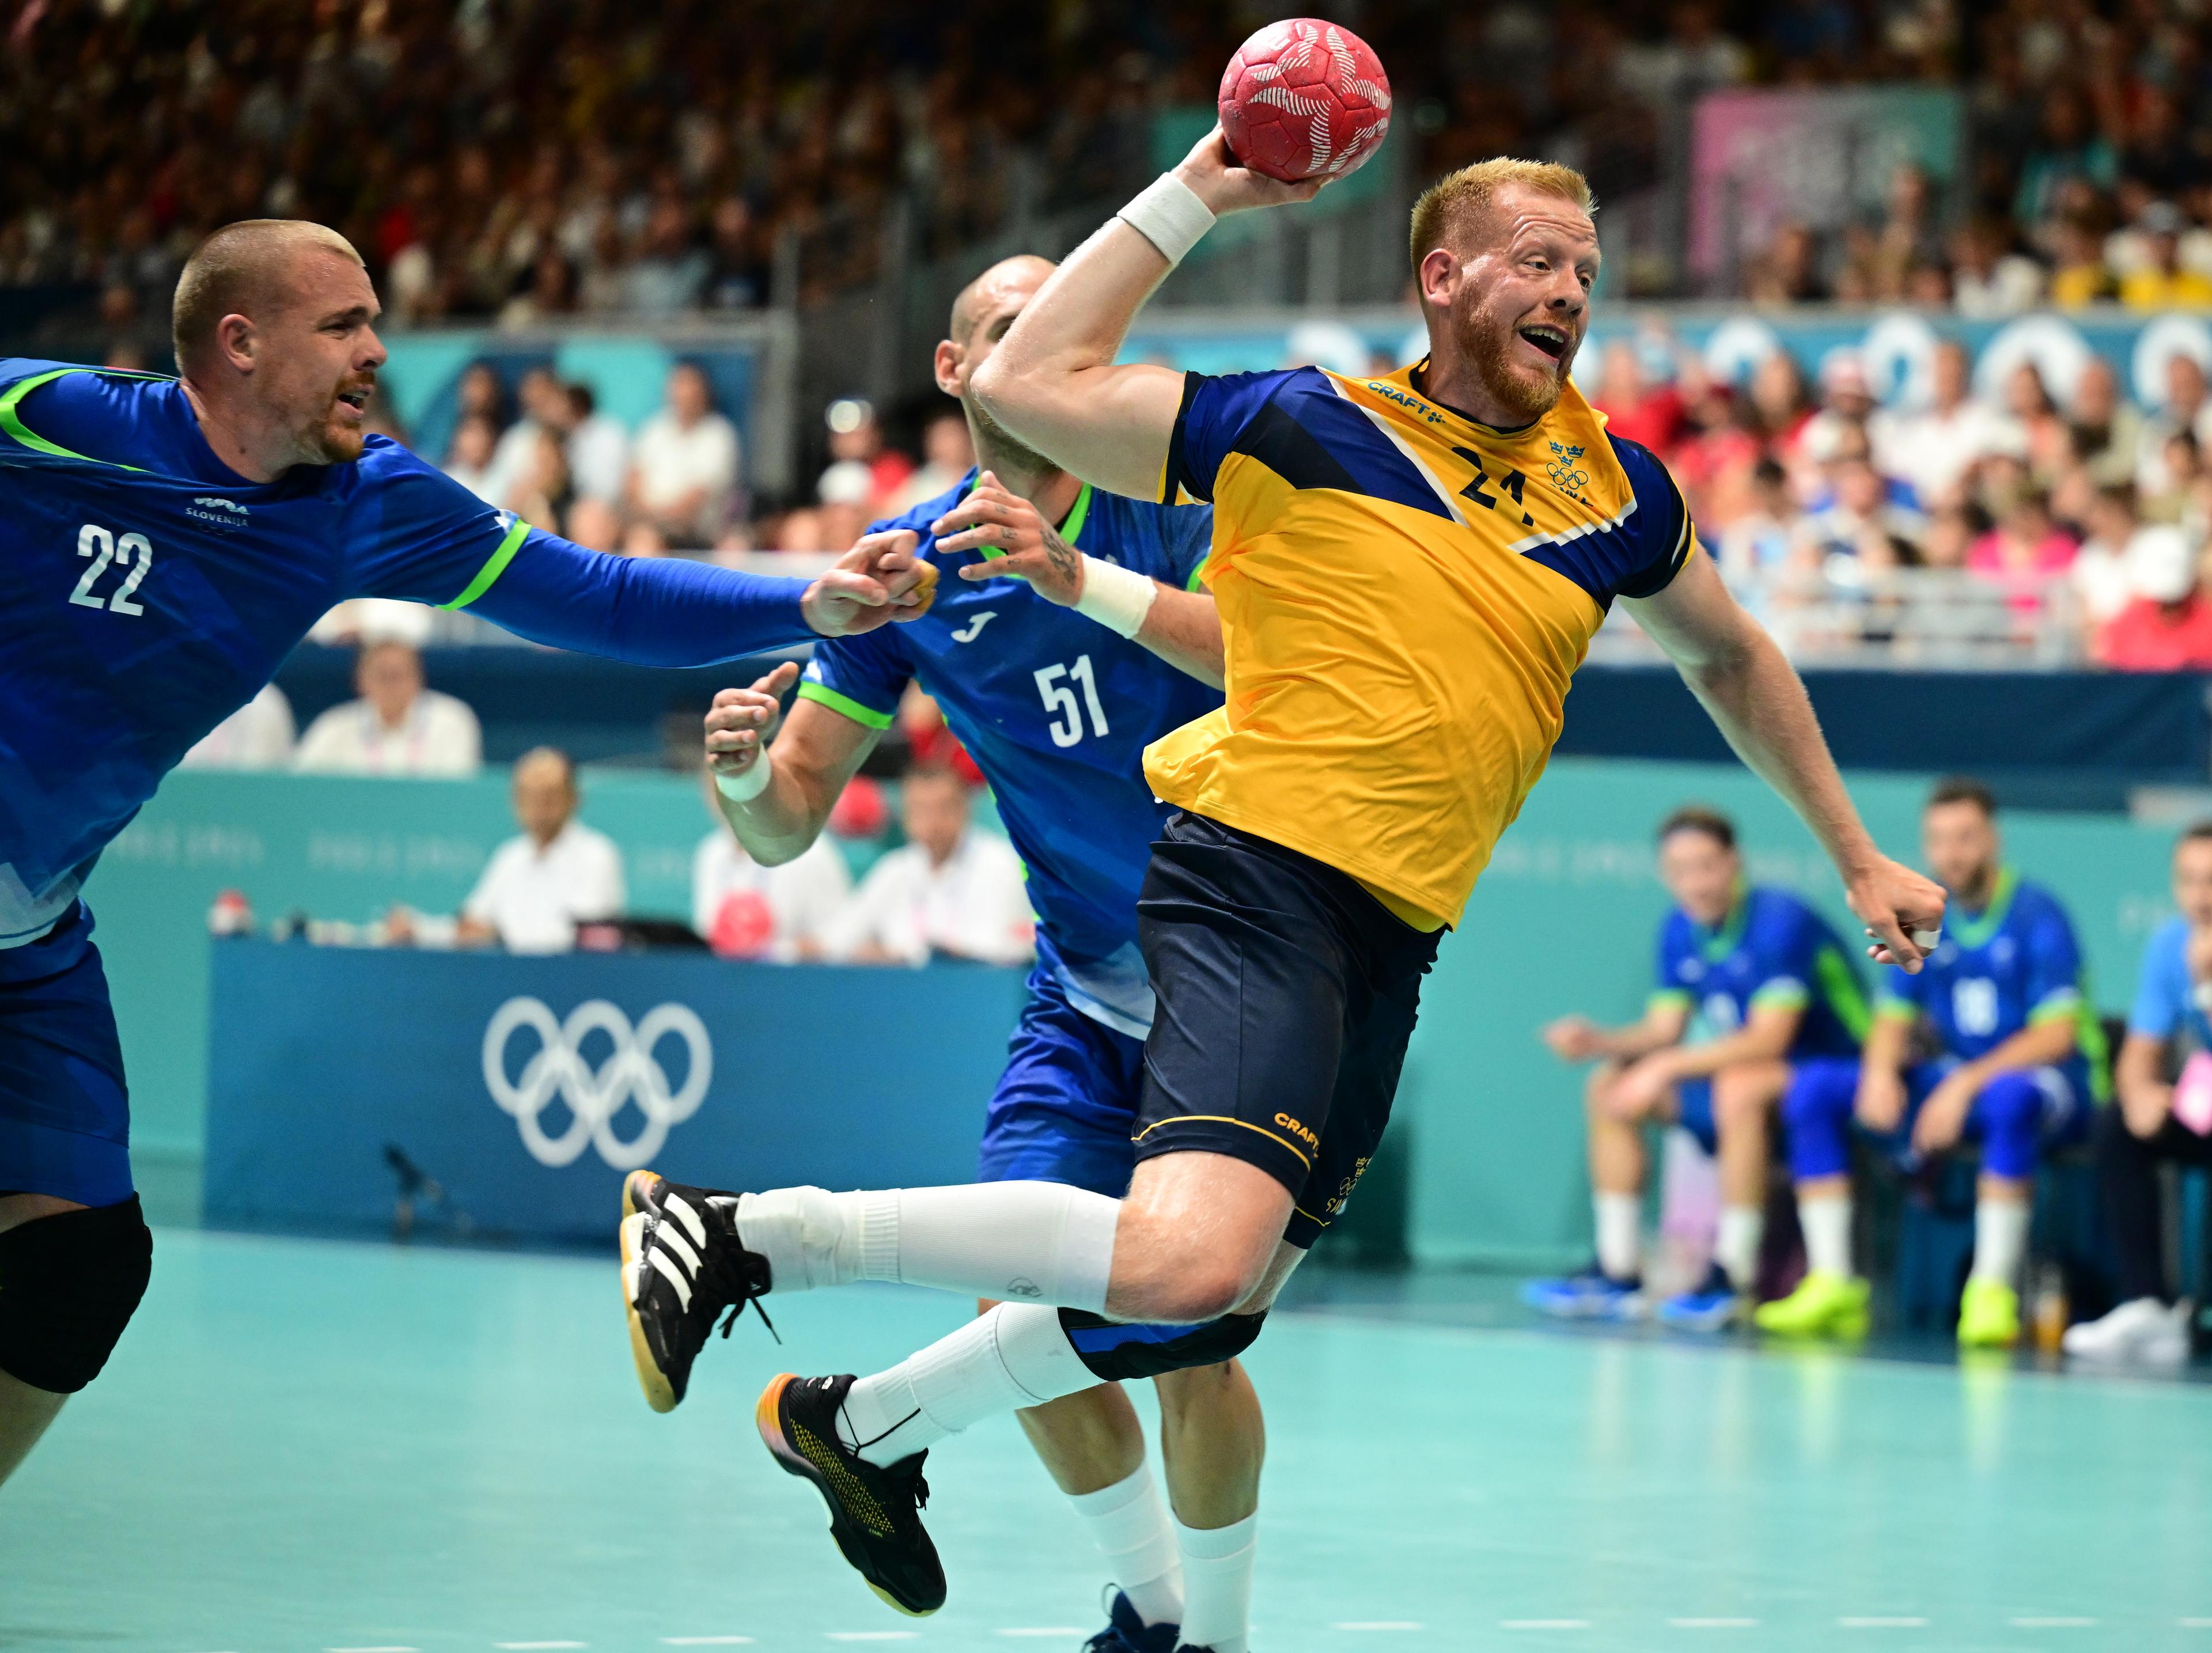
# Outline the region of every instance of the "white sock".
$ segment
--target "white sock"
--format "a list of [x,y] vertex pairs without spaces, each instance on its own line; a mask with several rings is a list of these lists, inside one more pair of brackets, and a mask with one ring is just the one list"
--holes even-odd
[[990,1417],[1044,1403],[1102,1382],[1085,1366],[1060,1328],[1057,1309],[1042,1305],[1004,1304],[884,1372],[860,1379],[851,1387],[838,1422],[844,1443],[872,1464],[887,1466]]
[[1620,1281],[1637,1278],[1640,1273],[1642,1195],[1598,1191],[1594,1195],[1597,1258],[1601,1270],[1609,1277]]
[[1256,1550],[1256,1514],[1229,1526],[1212,1529],[1193,1529],[1176,1521],[1174,1531],[1182,1559],[1184,1580],[1184,1613],[1180,1634],[1182,1644],[1217,1653],[1247,1653],[1249,1610]]
[[1805,1199],[1799,1202],[1799,1219],[1805,1243],[1808,1271],[1850,1278],[1851,1274],[1851,1233],[1854,1202],[1848,1194],[1838,1197]]
[[1719,1211],[1714,1256],[1738,1291],[1748,1293],[1754,1289],[1764,1228],[1764,1211],[1757,1206],[1723,1206]]
[[2031,1214],[2030,1206],[2025,1202],[1984,1198],[1977,1201],[1975,1220],[1975,1246],[1971,1277],[2010,1285],[2016,1281],[2026,1251]]
[[893,1280],[975,1296],[1103,1312],[1120,1202],[1085,1190],[1042,1182],[1008,1182],[929,1188],[834,1194],[806,1186],[739,1196],[735,1217],[743,1244],[769,1259],[775,1292],[787,1292],[862,1280]]
[[1180,1623],[1183,1612],[1182,1574],[1167,1507],[1147,1462],[1122,1481],[1088,1494],[1070,1495],[1070,1501],[1088,1528],[1107,1562],[1109,1575],[1146,1624]]

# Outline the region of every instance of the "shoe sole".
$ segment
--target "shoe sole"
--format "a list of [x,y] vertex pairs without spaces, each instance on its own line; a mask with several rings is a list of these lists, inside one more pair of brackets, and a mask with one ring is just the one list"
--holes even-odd
[[779,1374],[765,1389],[756,1405],[756,1422],[761,1438],[781,1468],[813,1486],[829,1509],[830,1533],[844,1559],[884,1603],[905,1616],[921,1618],[933,1615],[937,1607],[915,1607],[902,1601],[868,1574],[865,1549],[848,1534],[844,1515],[824,1476],[785,1436],[781,1418],[781,1401],[788,1386],[798,1380],[795,1374]]
[[637,1259],[631,1248],[629,1219],[644,1211],[634,1191],[641,1178],[657,1178],[650,1171],[635,1170],[625,1176],[623,1186],[623,1221],[618,1229],[618,1245],[621,1259],[621,1287],[634,1361],[640,1384],[649,1407],[657,1413],[666,1413],[675,1410],[679,1398],[653,1358],[640,1314],[630,1296],[630,1282]]

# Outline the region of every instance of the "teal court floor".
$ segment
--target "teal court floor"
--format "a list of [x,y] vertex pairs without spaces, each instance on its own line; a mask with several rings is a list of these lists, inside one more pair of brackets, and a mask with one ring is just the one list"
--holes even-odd
[[[1085,1538],[1007,1419],[933,1454],[930,1516],[953,1587],[946,1610],[919,1622],[892,1615],[836,1559],[812,1494],[772,1468],[752,1432],[750,1401],[775,1370],[868,1369],[957,1323],[959,1304],[884,1287],[778,1302],[781,1351],[750,1316],[703,1359],[689,1403],[668,1418],[649,1413],[634,1386],[612,1265],[584,1259],[169,1231],[160,1235],[154,1291],[107,1376],[75,1403],[0,1499],[0,1647],[74,1653],[504,1653],[752,1646],[763,1653],[884,1641],[928,1650],[1074,1649],[1097,1624],[1097,1570]],[[1273,1419],[1254,1653],[1425,1653],[1465,1649],[1620,1650],[2212,1649],[2212,1387],[1549,1333],[1502,1312],[1452,1313],[1453,1282],[1425,1277],[1413,1291],[1304,1282],[1250,1360]]]

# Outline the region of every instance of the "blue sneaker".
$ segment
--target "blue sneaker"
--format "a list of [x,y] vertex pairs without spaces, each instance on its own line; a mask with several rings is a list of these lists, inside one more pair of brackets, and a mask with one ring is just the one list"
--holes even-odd
[[1123,1592],[1109,1584],[1104,1604],[1109,1613],[1109,1625],[1084,1644],[1084,1653],[1176,1653],[1180,1626],[1164,1623],[1147,1626]]
[[1696,1288],[1665,1300],[1657,1309],[1656,1316],[1662,1323],[1678,1329],[1698,1332],[1717,1332],[1727,1329],[1741,1320],[1748,1306],[1719,1265],[1712,1264],[1703,1281]]
[[1581,1320],[1630,1321],[1642,1319],[1646,1309],[1640,1277],[1624,1280],[1609,1277],[1595,1263],[1567,1277],[1530,1281],[1522,1289],[1522,1300],[1531,1308],[1557,1318]]

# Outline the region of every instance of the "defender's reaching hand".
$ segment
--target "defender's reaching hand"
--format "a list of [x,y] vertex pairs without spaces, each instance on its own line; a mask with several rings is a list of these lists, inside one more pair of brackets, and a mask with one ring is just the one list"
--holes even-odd
[[987,470],[967,496],[933,526],[939,552],[981,551],[987,560],[959,569],[960,578],[973,584],[1005,575],[1027,580],[1045,599],[1060,606],[1073,606],[1083,593],[1083,558],[1030,501],[1013,494]]

